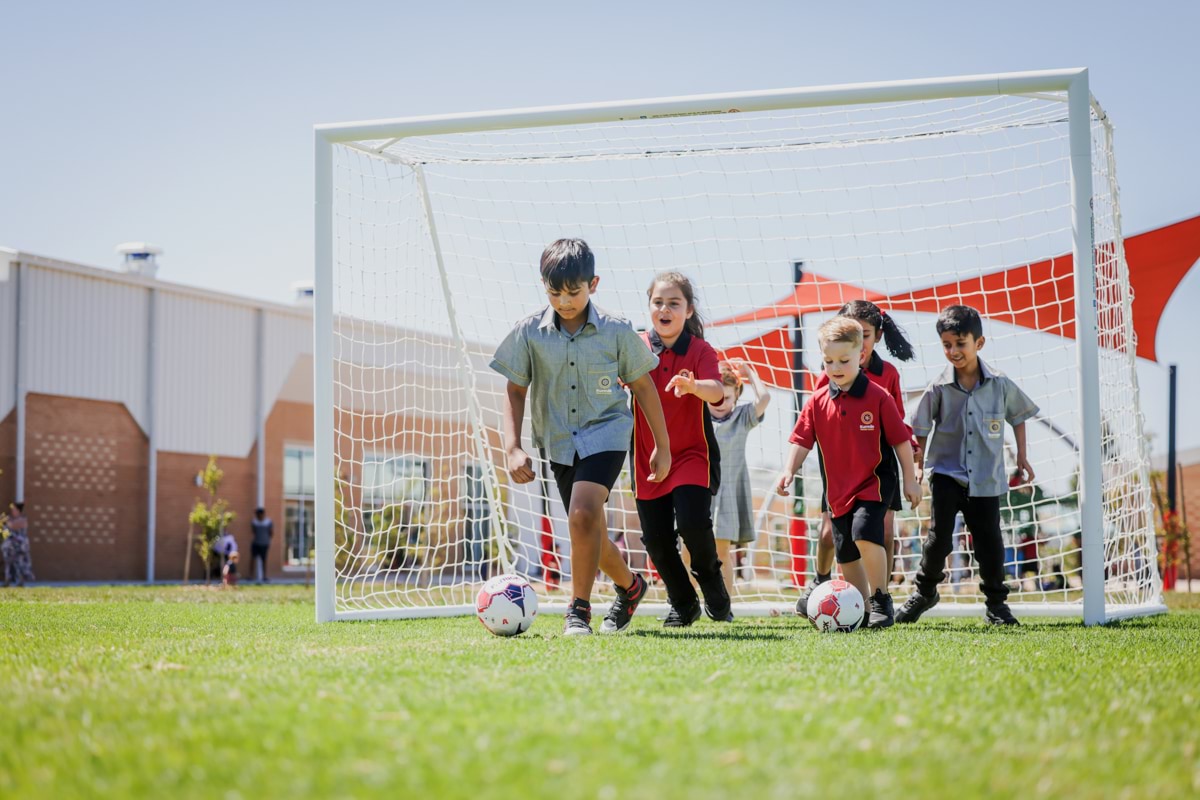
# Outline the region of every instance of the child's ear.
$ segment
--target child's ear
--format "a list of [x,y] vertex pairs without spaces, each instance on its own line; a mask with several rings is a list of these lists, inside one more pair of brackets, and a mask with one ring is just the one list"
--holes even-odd
[[978,336],[976,340],[976,349],[981,350],[984,346],[986,341],[986,337],[982,336]]
[[589,284],[589,294],[594,294],[597,289],[598,285],[600,279],[599,276],[594,276],[591,280]]

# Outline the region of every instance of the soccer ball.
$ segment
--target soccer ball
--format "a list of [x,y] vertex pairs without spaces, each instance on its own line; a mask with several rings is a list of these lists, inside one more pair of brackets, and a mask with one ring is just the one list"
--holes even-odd
[[864,602],[860,592],[851,584],[843,580],[830,580],[817,587],[809,598],[807,608],[809,621],[821,632],[852,632],[861,626],[864,616]]
[[531,628],[537,614],[538,600],[534,589],[524,578],[514,574],[504,574],[488,580],[477,595],[476,606],[478,618],[486,629],[498,636],[515,636]]

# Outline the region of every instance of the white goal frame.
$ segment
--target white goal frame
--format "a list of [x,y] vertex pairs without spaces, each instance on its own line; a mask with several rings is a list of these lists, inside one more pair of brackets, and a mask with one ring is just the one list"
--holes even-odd
[[[316,470],[316,619],[322,621],[402,616],[387,610],[335,610],[335,464],[333,272],[334,268],[333,146],[366,140],[399,140],[407,137],[719,113],[735,110],[744,112],[1005,95],[1036,96],[1065,92],[1068,106],[1077,365],[1081,422],[1079,500],[1082,546],[1082,622],[1089,626],[1121,618],[1166,612],[1163,604],[1106,607],[1102,494],[1101,411],[1094,247],[1092,138],[1091,125],[1093,108],[1103,121],[1104,114],[1090,94],[1087,68],[826,86],[635,100],[321,125],[315,127],[315,160],[314,435]],[[1018,613],[1029,616],[1078,616],[1079,605],[1021,604]],[[448,616],[474,612],[471,606],[454,605],[404,610],[403,616]],[[949,615],[978,613],[978,609],[944,604],[933,611]],[[769,603],[739,605],[739,613],[769,613]],[[476,400],[471,400],[472,415],[478,422]]]

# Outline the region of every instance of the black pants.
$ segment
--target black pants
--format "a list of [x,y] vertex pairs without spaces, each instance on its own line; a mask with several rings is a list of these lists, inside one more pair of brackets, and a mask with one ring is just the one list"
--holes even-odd
[[707,487],[686,485],[676,487],[670,494],[650,500],[636,500],[642,531],[643,543],[665,585],[671,605],[680,609],[693,606],[698,599],[678,549],[678,538],[682,538],[691,558],[692,572],[705,595],[706,604],[714,611],[728,608],[729,599],[721,573],[721,563],[717,556],[711,514],[712,495]]
[[267,574],[267,556],[270,545],[260,545],[251,543],[251,572],[258,578],[257,568],[259,560],[261,560],[261,575],[265,578]]
[[932,499],[932,517],[929,533],[924,543],[920,565],[915,580],[917,589],[922,595],[931,596],[945,576],[946,558],[952,553],[956,515],[961,511],[971,536],[972,548],[981,579],[981,588],[989,608],[1005,603],[1009,590],[1005,583],[1004,564],[1004,552],[1000,523],[1000,497],[970,497],[967,489],[950,477],[934,474],[930,480]]

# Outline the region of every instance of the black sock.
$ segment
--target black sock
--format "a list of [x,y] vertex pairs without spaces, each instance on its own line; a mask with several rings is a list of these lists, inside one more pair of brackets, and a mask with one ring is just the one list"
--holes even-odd
[[830,581],[831,579],[831,572],[822,574],[818,572],[816,575],[816,583],[819,584]]

